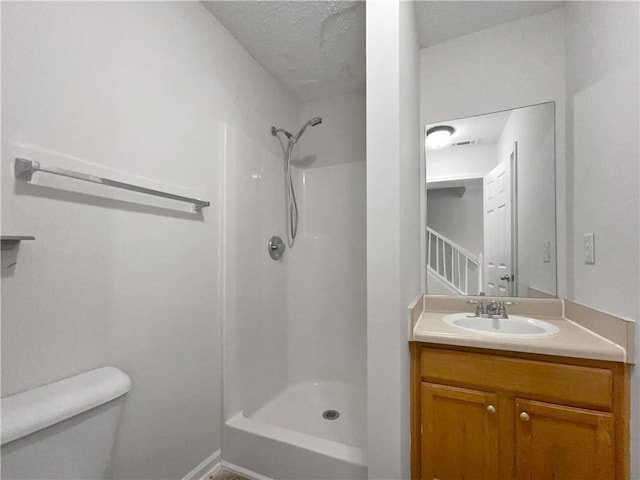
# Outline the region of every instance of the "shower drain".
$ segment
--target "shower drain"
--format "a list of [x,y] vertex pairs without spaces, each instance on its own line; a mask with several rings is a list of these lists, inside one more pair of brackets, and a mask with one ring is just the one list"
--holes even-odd
[[340,417],[340,413],[336,410],[327,410],[322,413],[322,417],[327,420],[335,420]]

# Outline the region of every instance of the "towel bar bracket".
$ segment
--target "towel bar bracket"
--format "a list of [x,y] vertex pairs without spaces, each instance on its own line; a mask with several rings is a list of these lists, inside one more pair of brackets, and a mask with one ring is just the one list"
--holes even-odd
[[33,172],[39,170],[40,166],[39,162],[16,158],[15,165],[15,174],[16,178],[20,178],[26,181],[31,181],[32,179]]

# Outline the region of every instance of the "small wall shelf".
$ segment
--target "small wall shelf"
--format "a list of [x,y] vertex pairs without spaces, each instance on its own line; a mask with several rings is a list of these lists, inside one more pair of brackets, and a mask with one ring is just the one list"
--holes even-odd
[[2,243],[9,242],[9,243],[22,241],[23,240],[35,240],[35,236],[29,236],[9,235],[2,235],[0,238]]
[[0,235],[2,255],[0,270],[7,270],[17,264],[17,258],[20,242],[24,240],[35,240],[35,236],[15,235]]

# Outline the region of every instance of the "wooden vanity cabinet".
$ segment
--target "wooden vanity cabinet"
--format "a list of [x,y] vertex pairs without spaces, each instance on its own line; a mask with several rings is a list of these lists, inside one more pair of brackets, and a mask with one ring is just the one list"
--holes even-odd
[[625,479],[629,477],[629,412],[628,408],[629,370],[627,365],[617,363],[441,346],[413,342],[411,346],[412,454],[412,475],[413,479],[466,480],[474,479],[563,480],[589,480]]
[[[482,479],[497,479],[498,455],[498,429],[495,412],[497,401],[497,394],[429,383],[421,383],[422,421],[421,426],[423,433],[422,444],[424,471],[429,473],[429,478]],[[493,414],[488,413],[488,408]]]
[[614,460],[614,435],[613,414],[596,411],[580,409],[534,401],[519,399],[516,402],[516,410],[521,418],[516,419],[515,437],[516,453],[516,478],[520,480],[555,479],[616,479]]

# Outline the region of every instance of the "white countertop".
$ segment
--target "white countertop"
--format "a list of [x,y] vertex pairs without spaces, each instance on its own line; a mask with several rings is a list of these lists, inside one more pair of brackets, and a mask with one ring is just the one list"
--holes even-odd
[[553,324],[559,328],[559,332],[552,336],[540,338],[507,337],[489,336],[475,333],[448,324],[443,321],[443,317],[451,312],[422,311],[410,332],[410,341],[510,351],[620,362],[627,362],[627,352],[623,347],[609,340],[566,318],[553,318],[538,316],[531,316]]

